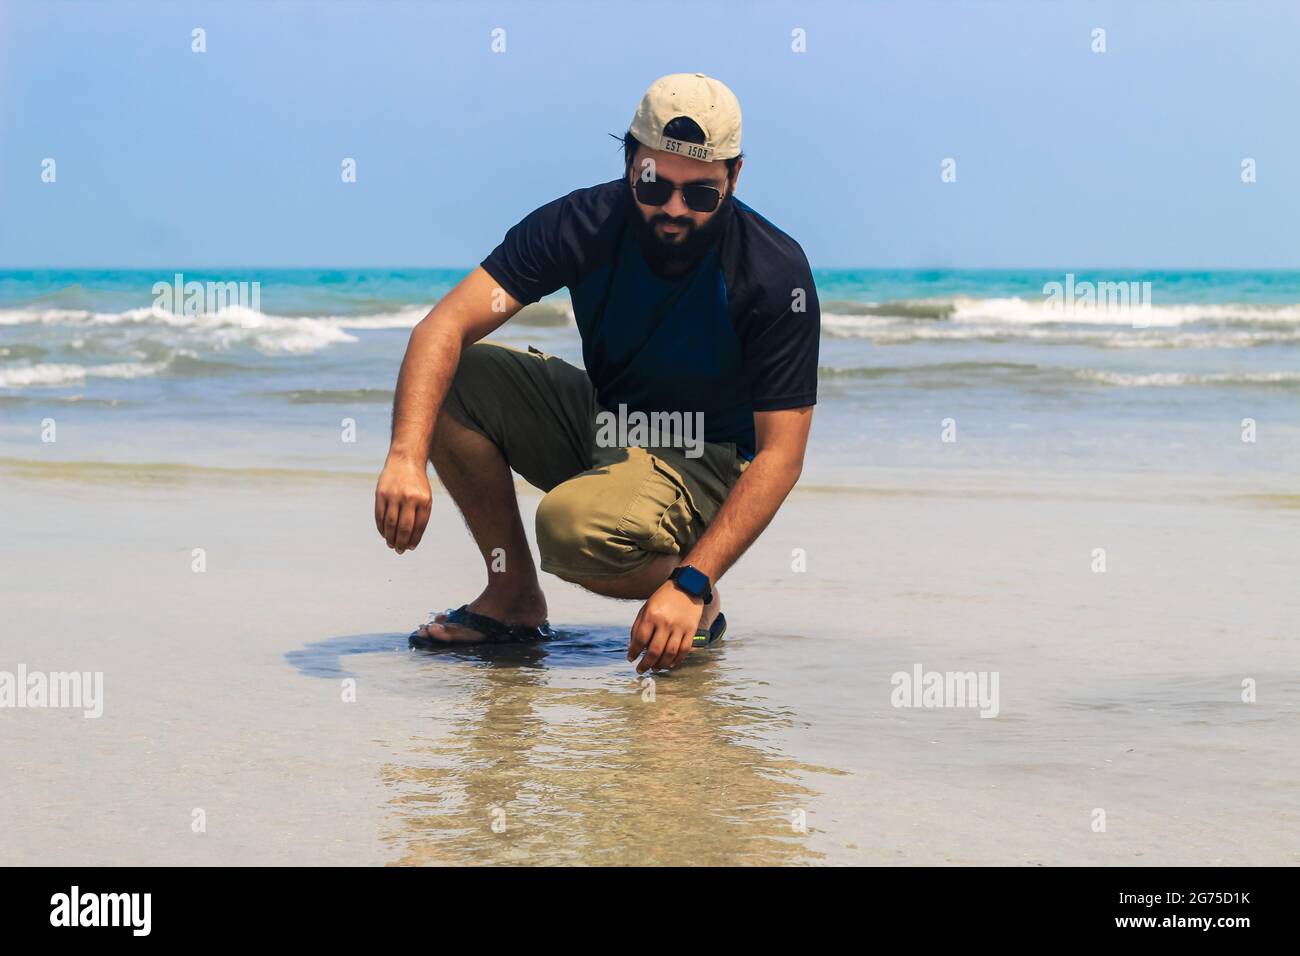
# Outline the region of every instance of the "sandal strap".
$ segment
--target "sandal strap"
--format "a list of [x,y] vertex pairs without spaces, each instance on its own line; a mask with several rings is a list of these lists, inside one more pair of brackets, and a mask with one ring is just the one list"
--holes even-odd
[[724,613],[720,611],[710,628],[706,629],[702,627],[697,630],[692,643],[692,647],[703,647],[710,646],[718,641],[724,635],[726,628],[726,621]]
[[549,639],[554,635],[548,623],[544,622],[538,626],[508,625],[493,618],[470,611],[467,604],[449,612],[445,622],[466,627],[483,635],[488,643],[500,643],[532,641]]

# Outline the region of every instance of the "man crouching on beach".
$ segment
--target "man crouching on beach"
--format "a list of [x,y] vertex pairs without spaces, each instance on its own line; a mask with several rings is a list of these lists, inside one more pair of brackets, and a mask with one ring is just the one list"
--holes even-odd
[[[414,328],[398,377],[390,449],[376,490],[375,521],[387,544],[400,554],[420,545],[431,510],[428,460],[461,511],[488,568],[488,587],[469,604],[438,616],[411,635],[412,646],[546,639],[550,634],[545,601],[521,520],[511,470],[546,493],[535,513],[541,569],[607,597],[645,600],[631,627],[628,655],[640,671],[678,666],[693,648],[716,643],[726,627],[716,583],[764,530],[800,476],[816,398],[820,314],[810,270],[800,245],[734,196],[741,165],[739,103],[724,84],[698,73],[662,77],[645,93],[624,140],[624,175],[613,181],[579,190],[538,208],[509,230],[501,244]],[[523,307],[567,286],[581,339],[585,371],[539,351],[479,342]],[[646,444],[639,440],[645,418],[682,425]],[[703,441],[688,426],[703,423]]]

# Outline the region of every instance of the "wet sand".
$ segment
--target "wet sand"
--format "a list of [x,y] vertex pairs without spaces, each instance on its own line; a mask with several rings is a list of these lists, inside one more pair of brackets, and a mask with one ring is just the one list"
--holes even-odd
[[[730,623],[727,641],[648,685],[622,657],[635,604],[604,600],[546,576],[552,622],[565,633],[549,646],[408,653],[404,635],[430,611],[469,601],[483,584],[477,555],[449,499],[438,494],[431,529],[419,551],[397,558],[383,547],[370,520],[371,475],[52,467],[0,462],[0,669],[103,671],[105,712],[0,708],[6,798],[0,805],[0,858],[11,864],[687,864],[1284,864],[1300,862],[1300,719],[1295,647],[1300,608],[1300,516],[1292,487],[1240,478],[873,470],[856,489],[803,485],[722,586]],[[924,670],[998,672],[1000,713],[891,706],[891,674]],[[1257,702],[1241,702],[1245,678],[1256,682]],[[1096,547],[1106,548],[1106,573],[1092,571]],[[193,548],[205,549],[206,571],[193,572]],[[807,571],[792,571],[793,549],[804,549]],[[521,492],[528,517],[539,498]]]

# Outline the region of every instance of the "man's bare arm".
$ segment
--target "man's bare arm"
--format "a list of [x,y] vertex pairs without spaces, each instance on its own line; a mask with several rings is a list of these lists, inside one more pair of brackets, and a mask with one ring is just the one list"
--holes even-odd
[[387,545],[400,553],[417,546],[427,525],[431,506],[431,492],[426,470],[435,424],[464,349],[494,331],[523,306],[503,290],[482,267],[476,267],[413,328],[397,380],[390,447],[375,493],[375,522]]
[[728,495],[714,519],[682,562],[703,571],[715,584],[767,527],[800,476],[813,413],[813,405],[801,408],[755,414],[756,455]]
[[[698,568],[715,584],[765,529],[800,476],[814,407],[755,413],[756,455],[729,493],[720,510],[683,562]],[[654,667],[676,667],[691,650],[702,607],[702,600],[683,593],[670,580],[658,588],[643,605],[633,626],[628,647],[629,662],[644,654],[637,666],[639,674]]]

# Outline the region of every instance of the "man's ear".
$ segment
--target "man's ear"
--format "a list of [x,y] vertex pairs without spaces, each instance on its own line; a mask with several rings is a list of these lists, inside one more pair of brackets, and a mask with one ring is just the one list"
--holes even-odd
[[738,180],[743,163],[743,157],[737,159],[735,166],[731,173],[731,188],[734,193]]

